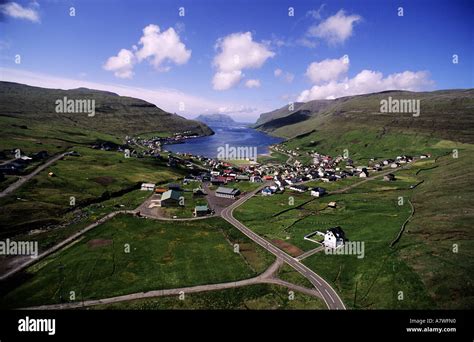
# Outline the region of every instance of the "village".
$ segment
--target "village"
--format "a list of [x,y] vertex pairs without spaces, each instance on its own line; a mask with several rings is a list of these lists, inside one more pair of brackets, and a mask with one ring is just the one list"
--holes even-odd
[[[240,163],[230,160],[222,160],[183,153],[171,153],[163,148],[163,144],[180,143],[184,140],[193,138],[184,132],[167,138],[157,137],[146,138],[126,137],[124,146],[108,142],[99,142],[90,146],[90,148],[123,153],[126,158],[155,158],[166,163],[168,167],[178,169],[187,174],[180,183],[171,183],[166,185],[149,182],[142,183],[141,190],[153,193],[140,207],[139,215],[165,219],[177,219],[204,218],[217,215],[241,196],[258,189],[257,194],[264,198],[289,191],[298,194],[308,194],[308,198],[317,198],[329,195],[325,184],[339,181],[346,178],[367,178],[383,172],[383,180],[389,182],[396,181],[395,173],[385,171],[397,169],[417,159],[429,158],[430,154],[423,154],[416,158],[408,155],[399,155],[392,158],[382,159],[371,158],[367,165],[358,165],[351,159],[342,155],[332,156],[313,151],[305,153],[310,157],[310,162],[305,164],[297,159],[302,156],[301,151],[288,149],[283,144],[270,146],[271,150],[289,156],[285,162],[257,162],[251,161]],[[18,150],[13,150],[3,154],[6,160],[8,154],[15,157],[2,163],[0,167],[0,181],[5,179],[5,175],[23,175],[30,164],[38,163],[50,156],[46,150],[28,156],[23,154]],[[346,240],[345,233],[341,227],[330,227],[323,232],[313,231],[303,238],[333,249],[343,246]],[[326,206],[333,209],[337,208],[337,203],[331,200]],[[79,157],[79,153],[70,150],[67,155]],[[54,177],[54,173],[48,172],[49,177]]]
[[[220,214],[223,209],[241,196],[258,189],[257,195],[264,197],[282,194],[287,191],[299,194],[308,194],[309,198],[319,198],[329,194],[324,184],[338,181],[350,177],[363,179],[383,173],[383,181],[392,182],[396,181],[395,174],[387,171],[395,170],[418,159],[430,158],[430,154],[423,154],[417,157],[406,155],[399,155],[392,158],[382,159],[371,158],[368,165],[356,165],[353,160],[339,155],[334,157],[316,152],[311,152],[311,163],[305,165],[297,159],[301,154],[297,151],[285,149],[280,144],[270,147],[275,150],[291,156],[285,163],[251,163],[235,164],[231,161],[192,155],[187,153],[177,153],[173,155],[165,150],[159,150],[168,154],[169,161],[168,165],[172,167],[183,167],[189,171],[180,184],[173,183],[166,186],[159,186],[152,183],[143,183],[141,191],[153,191],[153,197],[142,207],[144,216],[149,216],[176,219],[187,217],[202,218]],[[343,228],[338,226],[327,228],[323,232],[315,231],[308,234],[304,239],[319,244],[327,249],[341,249],[347,241]],[[140,141],[151,149],[155,146],[153,142]],[[334,209],[338,206],[336,202],[329,202],[327,206]],[[311,236],[318,236],[318,239],[312,239]],[[320,183],[314,187],[315,182]]]

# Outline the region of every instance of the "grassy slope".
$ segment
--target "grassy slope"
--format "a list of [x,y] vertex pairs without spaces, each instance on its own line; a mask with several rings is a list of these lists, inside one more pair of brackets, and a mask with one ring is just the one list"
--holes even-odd
[[[474,89],[467,90],[448,90],[425,93],[419,93],[399,91],[386,92],[364,95],[341,98],[333,101],[331,105],[321,109],[316,106],[312,116],[307,120],[294,124],[285,124],[284,120],[279,119],[279,128],[273,127],[270,132],[275,135],[290,138],[315,130],[319,132],[331,132],[339,134],[361,127],[379,130],[383,133],[383,129],[390,132],[416,132],[441,138],[472,143],[474,142],[474,124],[472,107],[474,107]],[[394,99],[420,99],[420,114],[417,118],[408,113],[380,113],[380,101],[390,96]],[[312,103],[317,101],[307,102],[308,107]],[[266,124],[271,126],[271,121]]]
[[[69,202],[70,196],[75,196],[77,205],[83,201],[97,198],[107,191],[114,192],[131,186],[139,182],[167,182],[183,176],[176,171],[166,167],[164,163],[147,158],[140,159],[132,158],[124,158],[123,154],[80,147],[75,149],[80,153],[80,157],[67,156],[42,172],[11,195],[1,199],[0,216],[4,222],[2,232],[12,232],[21,229],[27,225],[30,229],[49,223],[57,223],[66,210],[70,208]],[[50,171],[54,172],[55,177],[47,177]]]
[[[186,119],[175,114],[167,113],[154,105],[139,99],[124,97],[108,92],[82,88],[69,90],[50,89],[26,86],[21,84],[6,82],[0,82],[0,116],[5,116],[28,120],[29,124],[38,123],[61,126],[65,128],[76,128],[118,135],[133,135],[148,132],[181,132],[189,130],[199,134],[209,134],[213,131],[205,125],[196,121]],[[84,113],[55,113],[56,105],[54,101],[65,98],[72,99],[81,99],[95,100],[95,116],[91,117]]]
[[[108,297],[137,292],[160,289],[181,287],[238,280],[255,276],[271,264],[273,258],[254,244],[223,220],[217,218],[191,222],[163,222],[136,218],[123,215],[113,219],[89,232],[76,244],[43,260],[29,268],[27,272],[32,277],[2,298],[2,306],[16,306],[35,305],[60,302],[61,295],[65,296],[75,290],[77,300]],[[233,253],[233,243],[242,243],[241,254]],[[100,246],[91,244],[91,240],[108,242]],[[124,253],[124,244],[130,244],[130,253]],[[59,271],[60,264],[64,266],[63,271]]]
[[[459,150],[459,156],[456,160],[450,155],[441,158],[435,163],[426,167],[438,166],[430,170],[421,171],[417,177],[426,181],[415,189],[412,199],[415,209],[414,219],[407,225],[406,231],[400,242],[399,255],[407,264],[419,274],[430,296],[435,302],[436,307],[447,309],[452,308],[459,308],[472,309],[474,305],[474,233],[472,227],[474,216],[474,182],[470,175],[474,174],[474,148],[470,146]],[[458,246],[457,254],[454,245]]]
[[295,293],[294,300],[289,300],[288,289],[272,285],[262,285],[258,284],[240,288],[202,293],[189,294],[185,296],[185,300],[180,300],[176,297],[166,297],[140,300],[90,307],[93,309],[114,309],[137,310],[178,309],[235,310],[239,310],[248,309],[252,310],[261,309],[269,310],[280,309],[326,309],[325,305],[320,299],[299,293]]
[[[469,176],[473,171],[473,145],[428,139],[431,144],[425,149],[442,155],[456,147],[459,151],[459,158],[454,159],[449,155],[441,158],[435,163],[433,159],[418,162],[412,169],[397,172],[397,182],[389,183],[379,180],[372,180],[351,190],[348,194],[327,196],[314,201],[297,210],[292,210],[277,216],[272,216],[288,207],[288,196],[294,196],[296,206],[310,198],[308,194],[301,195],[288,192],[263,199],[255,197],[236,210],[236,217],[260,234],[270,239],[280,238],[304,250],[313,249],[315,245],[303,240],[304,235],[317,229],[321,230],[336,225],[341,225],[352,241],[365,241],[366,255],[362,260],[348,256],[329,256],[322,253],[308,258],[304,262],[334,285],[348,305],[355,308],[472,308],[474,304],[472,298],[474,289],[472,285],[474,267],[472,255],[473,233],[471,225],[473,209],[472,181]],[[406,201],[409,197],[416,209],[414,218],[409,224],[399,244],[393,250],[389,245],[410,213],[410,209]],[[366,162],[366,157],[374,153],[365,151],[364,142],[370,142],[371,135],[360,134],[361,144],[355,146],[354,154],[360,158],[359,164]],[[322,185],[332,190],[357,182],[356,177],[341,181]],[[326,202],[334,200],[338,203],[339,208],[335,210],[324,209]],[[386,157],[391,145],[379,146],[374,145]],[[322,140],[323,146],[338,145],[338,140]],[[411,150],[423,149],[424,140],[410,146]],[[404,196],[406,205],[401,207],[397,205],[398,196]],[[422,180],[426,181],[412,191],[409,186]],[[404,301],[397,300],[398,291],[404,291]],[[459,253],[452,253],[453,244],[459,244]],[[421,169],[428,169],[437,165],[434,169],[416,172]]]

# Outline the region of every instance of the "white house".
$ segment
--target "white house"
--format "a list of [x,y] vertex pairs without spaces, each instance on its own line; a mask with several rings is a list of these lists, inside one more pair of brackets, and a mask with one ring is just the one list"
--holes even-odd
[[153,183],[142,183],[141,188],[142,191],[153,191],[155,187],[155,184]]
[[318,197],[322,197],[326,192],[325,188],[317,187],[311,190],[311,196]]
[[340,228],[339,226],[328,229],[324,236],[324,238],[323,245],[327,248],[332,248],[334,249],[344,245],[345,241],[346,241],[345,234],[341,227]]

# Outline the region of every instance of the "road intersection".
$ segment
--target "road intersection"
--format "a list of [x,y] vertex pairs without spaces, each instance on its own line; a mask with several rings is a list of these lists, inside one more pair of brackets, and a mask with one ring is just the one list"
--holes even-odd
[[296,259],[281,250],[234,218],[233,214],[233,210],[241,205],[257,193],[267,184],[243,196],[221,212],[222,217],[254,242],[278,258],[282,260],[310,281],[317,290],[325,302],[329,309],[338,310],[345,310],[346,308],[336,291],[322,278],[313,271]]

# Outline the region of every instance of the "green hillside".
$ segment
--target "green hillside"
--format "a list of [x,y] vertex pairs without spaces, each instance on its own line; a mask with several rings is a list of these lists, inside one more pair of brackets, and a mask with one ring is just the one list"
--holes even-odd
[[[45,124],[64,127],[68,129],[80,129],[121,136],[149,132],[161,132],[172,133],[189,131],[195,134],[204,135],[212,134],[212,130],[204,124],[196,121],[186,119],[178,115],[169,113],[148,102],[134,98],[122,96],[109,92],[82,88],[67,90],[39,88],[11,82],[0,82],[0,117],[16,118],[16,124],[30,126],[37,124]],[[90,116],[86,113],[56,113],[56,101],[65,98],[75,100],[95,100],[95,116]]]
[[[268,114],[262,114],[264,121],[257,125],[259,129],[281,137],[292,138],[314,131],[335,132],[339,134],[358,128],[364,129],[365,127],[377,130],[383,135],[387,132],[412,132],[434,137],[470,143],[474,143],[474,89],[466,90],[447,90],[426,92],[389,91],[385,92],[341,98],[334,100],[315,100],[300,106],[293,112],[289,112],[286,107],[280,108],[280,114],[286,110],[286,115],[275,117],[268,121]],[[395,99],[420,99],[420,115],[416,118],[410,113],[380,113],[381,100],[390,98]],[[294,120],[294,114],[303,110],[307,110],[311,112],[305,120]]]

